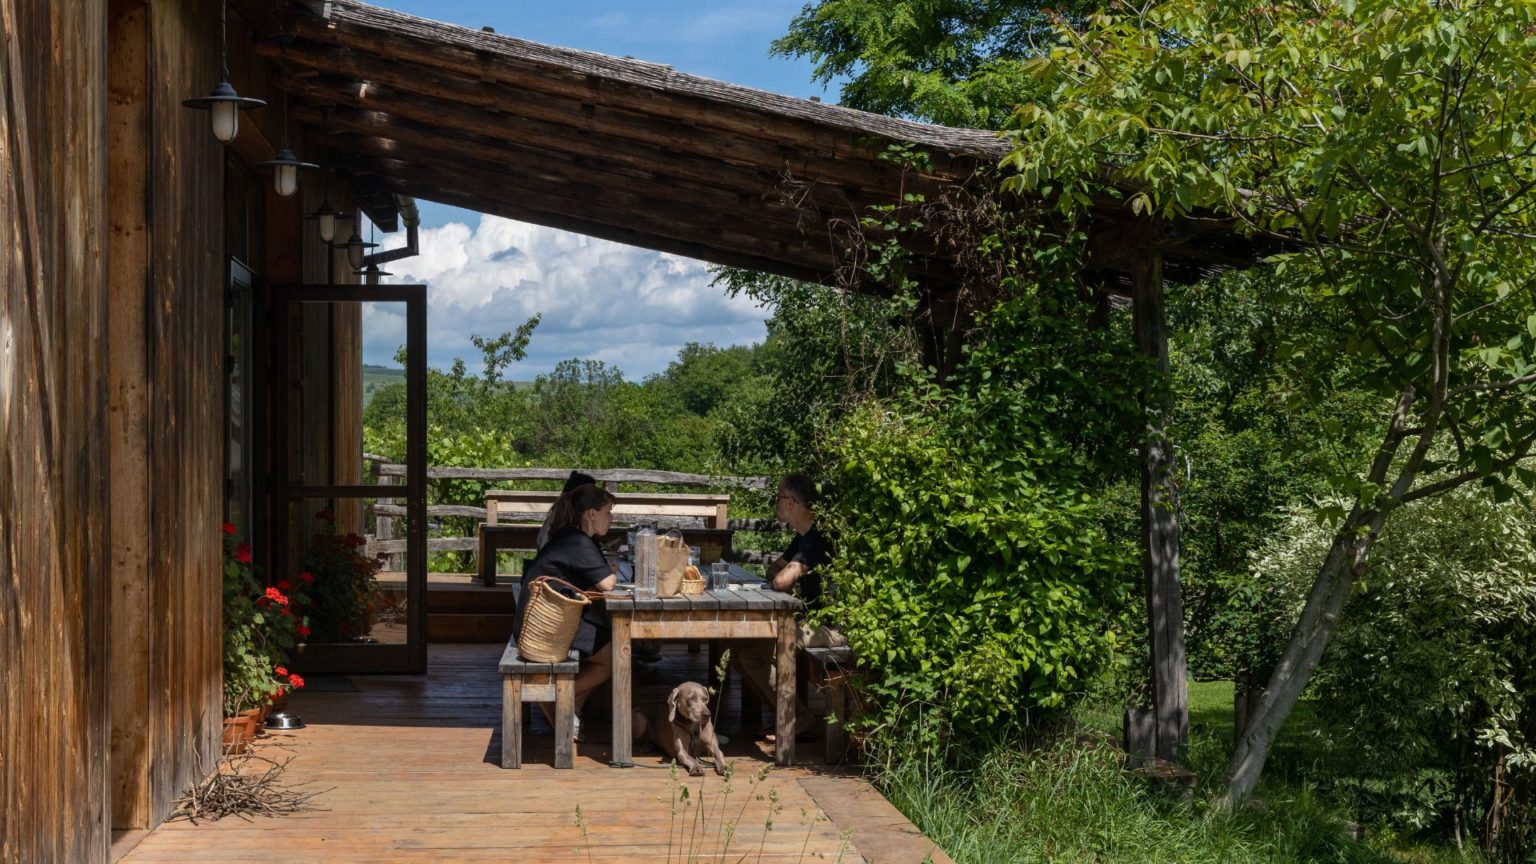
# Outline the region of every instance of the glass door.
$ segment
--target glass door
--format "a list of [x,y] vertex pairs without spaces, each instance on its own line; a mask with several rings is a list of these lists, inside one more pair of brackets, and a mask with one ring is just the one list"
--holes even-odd
[[[426,672],[426,301],[424,285],[304,285],[273,288],[272,393],[273,406],[271,569],[277,582],[286,582],[299,594],[309,636],[293,665],[312,673],[390,672],[416,674]],[[364,449],[365,412],[375,428],[371,453]]]

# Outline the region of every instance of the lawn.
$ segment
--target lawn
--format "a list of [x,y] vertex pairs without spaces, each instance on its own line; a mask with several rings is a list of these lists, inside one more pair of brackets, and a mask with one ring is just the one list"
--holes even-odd
[[1218,790],[1232,739],[1232,683],[1196,682],[1190,687],[1191,727],[1190,764],[1202,781],[1193,802],[1182,802],[1125,773],[1119,748],[1119,710],[1108,705],[1079,709],[1076,730],[1044,745],[1028,746],[1006,739],[978,749],[960,768],[911,741],[890,747],[881,760],[881,784],[890,800],[959,862],[1094,862],[1098,864],[1140,864],[1147,861],[1287,864],[1309,862],[1348,862],[1352,864],[1444,864],[1477,861],[1443,847],[1416,845],[1385,835],[1356,840],[1347,809],[1316,790],[1333,760],[1323,730],[1308,705],[1299,706],[1282,732],[1253,805],[1232,813],[1212,809],[1209,801]]

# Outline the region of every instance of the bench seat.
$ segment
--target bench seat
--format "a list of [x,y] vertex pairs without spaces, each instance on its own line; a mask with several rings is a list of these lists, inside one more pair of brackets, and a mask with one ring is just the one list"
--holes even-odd
[[534,663],[521,658],[514,639],[509,641],[499,662],[499,670],[503,677],[502,743],[501,768],[521,768],[523,703],[554,702],[556,707],[554,764],[556,768],[573,768],[574,744],[574,680],[579,668],[579,654],[571,649],[567,661],[556,663]]
[[825,690],[828,710],[833,719],[827,725],[825,736],[825,760],[827,764],[840,764],[846,760],[849,745],[846,725],[848,718],[848,696],[851,674],[856,664],[852,649],[846,646],[831,647],[799,647],[798,652],[801,667],[807,672],[811,684]]

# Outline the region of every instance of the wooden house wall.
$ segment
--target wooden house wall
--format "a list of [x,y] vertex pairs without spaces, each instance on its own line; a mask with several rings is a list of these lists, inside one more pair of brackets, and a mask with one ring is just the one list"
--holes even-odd
[[0,475],[0,826],[0,861],[103,861],[108,847],[106,681],[107,539],[106,354],[106,145],[105,0],[46,3],[0,0],[0,233]]
[[111,448],[113,521],[112,628],[113,827],[146,828],[165,818],[175,798],[215,763],[221,723],[221,541],[224,427],[224,271],[223,190],[224,154],[209,132],[207,114],[184,109],[180,100],[207,90],[217,73],[217,6],[195,0],[114,1],[110,45],[113,60],[112,243],[111,270],[112,333],[107,358],[113,374]]

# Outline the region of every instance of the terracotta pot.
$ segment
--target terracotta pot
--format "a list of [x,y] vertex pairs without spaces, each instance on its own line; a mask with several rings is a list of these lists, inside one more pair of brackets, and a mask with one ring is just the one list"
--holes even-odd
[[222,739],[223,751],[227,754],[236,754],[245,752],[248,745],[243,733],[245,724],[241,718],[237,716],[223,718],[223,728]]
[[237,717],[241,726],[241,737],[244,742],[248,743],[253,740],[261,724],[262,708],[252,708],[238,713]]

